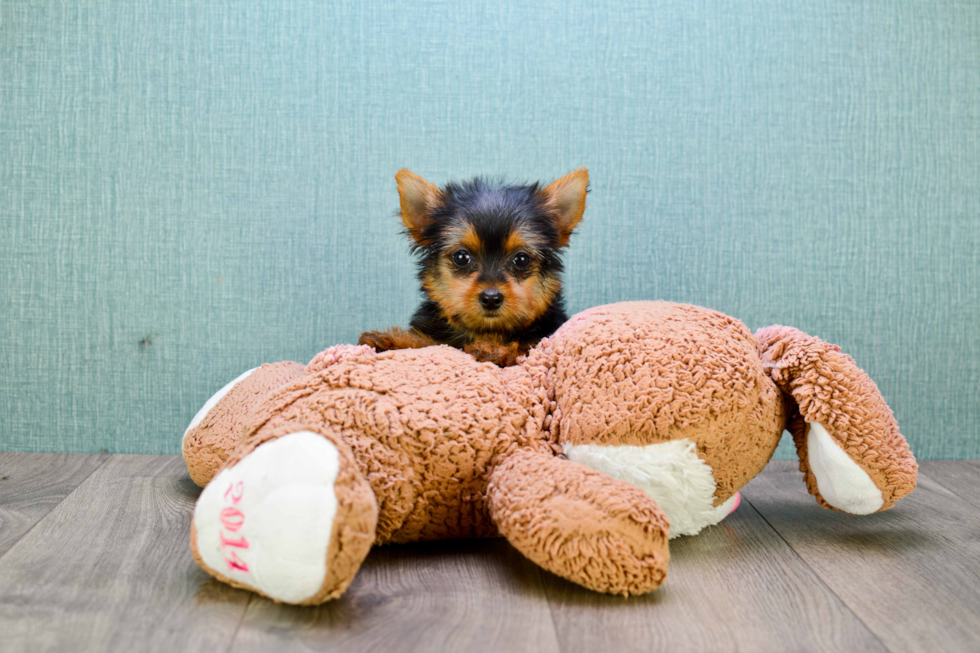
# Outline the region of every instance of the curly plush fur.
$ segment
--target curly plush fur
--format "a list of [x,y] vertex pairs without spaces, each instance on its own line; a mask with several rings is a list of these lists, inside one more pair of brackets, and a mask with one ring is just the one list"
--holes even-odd
[[[737,491],[764,467],[787,425],[796,438],[806,485],[822,505],[839,509],[854,506],[887,509],[915,487],[916,464],[875,384],[839,349],[790,328],[772,327],[754,335],[739,321],[709,309],[663,302],[636,302],[597,307],[573,317],[514,366],[502,369],[444,345],[379,353],[366,346],[337,346],[324,351],[304,368],[290,362],[259,368],[222,395],[188,431],[183,449],[193,479],[206,487],[196,507],[192,543],[196,559],[211,575],[280,600],[311,605],[338,596],[352,579],[373,541],[377,543],[502,535],[538,565],[595,591],[627,595],[649,592],[664,582],[672,523],[680,533],[693,533],[722,519],[737,502]],[[311,482],[309,469],[294,478],[256,465],[241,467],[272,441],[294,460],[338,466],[333,496]],[[279,588],[293,569],[325,569],[318,589],[303,596]],[[273,518],[300,503],[308,517],[287,522]],[[328,537],[316,517],[337,510]],[[310,434],[319,434],[330,446],[310,449]],[[318,547],[301,547],[312,534],[321,539]],[[326,561],[309,559],[309,550],[326,552]],[[204,547],[200,529],[213,529]],[[281,560],[255,554],[276,550]],[[277,522],[275,533],[262,524]]]

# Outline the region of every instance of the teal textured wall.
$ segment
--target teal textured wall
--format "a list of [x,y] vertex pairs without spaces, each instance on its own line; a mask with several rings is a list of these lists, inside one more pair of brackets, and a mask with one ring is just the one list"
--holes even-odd
[[398,233],[393,173],[405,166],[437,183],[482,172],[516,179],[550,179],[587,164],[593,179],[586,219],[567,256],[569,306],[574,310],[617,300],[659,298],[709,305],[743,319],[751,327],[786,323],[843,346],[875,378],[919,457],[980,457],[980,4],[972,2],[624,2],[375,2],[95,1],[4,0],[0,13],[0,449],[176,453],[184,426],[209,394],[245,369],[273,359],[307,360],[328,344],[354,340],[362,329],[405,324],[418,299],[406,243]]

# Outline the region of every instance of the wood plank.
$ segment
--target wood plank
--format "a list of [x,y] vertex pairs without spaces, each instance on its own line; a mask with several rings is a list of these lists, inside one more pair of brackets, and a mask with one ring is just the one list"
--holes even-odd
[[933,460],[931,461],[920,461],[920,468],[925,475],[951,491],[962,499],[970,503],[976,507],[980,507],[980,461],[974,460]]
[[660,589],[648,595],[626,599],[593,593],[555,576],[543,573],[563,652],[592,651],[697,651],[885,651],[880,642],[792,551],[747,502],[743,504],[720,524],[695,535],[672,540],[668,580]]
[[187,541],[191,514],[199,489],[190,482],[179,457],[33,454],[0,454],[0,529],[0,626],[4,650],[226,650],[234,643],[234,650],[398,651],[403,650],[699,650],[885,650],[980,650],[980,525],[975,504],[980,468],[976,461],[923,461],[918,490],[889,512],[864,518],[820,509],[807,494],[794,463],[775,462],[742,492],[748,501],[725,522],[696,536],[672,541],[672,560],[668,584],[651,595],[626,600],[592,593],[538,569],[501,540],[440,542],[376,548],[344,598],[315,609],[282,606],[211,580],[192,562]]
[[316,608],[300,608],[280,605],[258,597],[250,604],[233,646],[235,651],[342,651],[346,652],[459,651],[558,652],[558,644],[542,584],[540,570],[501,539],[450,541],[379,547],[372,551],[348,591],[339,599]]
[[845,603],[892,651],[980,651],[980,520],[974,507],[921,472],[917,489],[889,511],[868,516],[855,516],[820,508],[806,492],[795,462],[775,461],[742,492],[777,532]]
[[95,470],[109,458],[108,454],[4,453],[0,453],[0,558],[4,555],[7,551]]
[[175,456],[114,456],[98,469],[0,559],[0,629],[3,651],[105,651],[109,650],[212,651],[227,648],[251,595],[214,582],[193,563],[189,548],[189,530],[193,505],[200,490],[188,478],[181,459]]

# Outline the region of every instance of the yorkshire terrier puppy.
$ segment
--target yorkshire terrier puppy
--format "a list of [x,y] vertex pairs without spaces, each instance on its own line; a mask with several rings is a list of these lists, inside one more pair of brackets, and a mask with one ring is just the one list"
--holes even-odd
[[567,319],[563,306],[560,251],[566,247],[584,212],[588,181],[588,170],[581,168],[541,189],[538,185],[507,185],[478,178],[464,183],[450,183],[441,189],[403,168],[396,175],[400,201],[400,216],[418,260],[418,277],[426,299],[414,314],[408,330],[397,328],[363,333],[358,341],[381,351],[447,344],[470,353],[479,360],[510,366],[541,339],[551,334]]

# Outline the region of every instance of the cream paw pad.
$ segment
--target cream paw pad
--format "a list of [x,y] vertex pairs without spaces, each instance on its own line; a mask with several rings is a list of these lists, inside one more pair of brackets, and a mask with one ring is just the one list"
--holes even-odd
[[246,585],[274,599],[295,603],[314,596],[323,584],[327,570],[327,551],[337,510],[337,499],[333,488],[339,465],[337,448],[317,433],[302,431],[278,439],[246,456],[240,463],[221,472],[202,493],[194,514],[198,552],[205,565],[242,585]]
[[[299,603],[323,598],[346,587],[351,554],[366,550],[373,538],[373,529],[357,529],[357,522],[373,522],[376,506],[358,473],[352,467],[348,452],[341,453],[337,443],[317,432],[297,431],[266,440],[261,448],[255,448],[221,471],[202,492],[193,517],[192,542],[196,559],[207,571],[234,585],[250,589],[280,602]],[[367,520],[357,517],[367,512]],[[345,549],[338,560],[337,551]]]
[[816,481],[820,494],[827,503],[833,507],[851,514],[860,515],[872,514],[880,509],[884,502],[882,493],[868,473],[863,470],[831,436],[819,422],[810,423],[806,439],[807,445],[807,461]]

